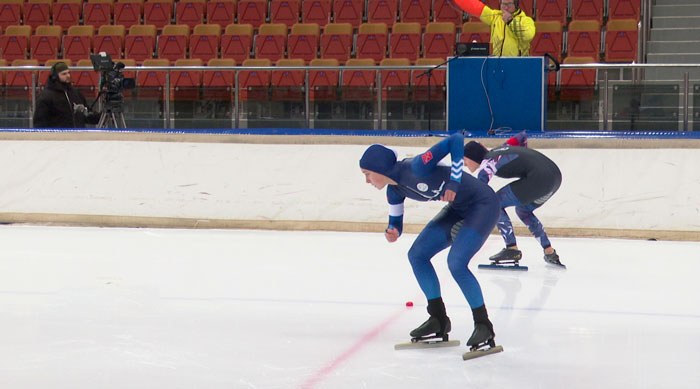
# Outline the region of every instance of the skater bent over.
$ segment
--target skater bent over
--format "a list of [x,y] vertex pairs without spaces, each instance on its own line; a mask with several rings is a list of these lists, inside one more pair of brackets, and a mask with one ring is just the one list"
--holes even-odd
[[494,264],[505,263],[518,265],[518,261],[523,257],[517,245],[511,221],[504,208],[514,206],[517,215],[527,226],[544,250],[544,260],[549,263],[563,267],[555,250],[552,246],[542,225],[533,212],[548,200],[559,189],[562,179],[561,172],[555,163],[541,153],[528,148],[526,134],[522,133],[511,138],[502,146],[489,151],[480,143],[472,141],[464,146],[464,163],[472,173],[481,168],[477,178],[486,183],[495,175],[505,178],[519,178],[497,191],[501,204],[500,216],[497,225],[507,247],[489,258]]
[[[389,222],[385,234],[387,241],[394,242],[402,234],[404,206],[404,200],[408,198],[419,201],[444,201],[449,202],[426,226],[418,236],[408,252],[408,258],[416,278],[428,301],[429,319],[410,333],[413,342],[437,338],[447,341],[451,326],[441,295],[439,281],[431,261],[433,256],[451,245],[447,260],[450,271],[470,305],[476,328],[467,343],[473,350],[489,345],[493,347],[494,330],[487,313],[480,285],[468,267],[470,259],[480,249],[495,225],[499,212],[498,198],[489,186],[469,175],[462,175],[463,159],[463,135],[455,134],[435,145],[423,154],[398,161],[394,151],[381,145],[372,145],[364,153],[360,161],[360,167],[368,183],[381,190],[385,187],[389,206]],[[448,153],[451,157],[451,166],[437,165]]]

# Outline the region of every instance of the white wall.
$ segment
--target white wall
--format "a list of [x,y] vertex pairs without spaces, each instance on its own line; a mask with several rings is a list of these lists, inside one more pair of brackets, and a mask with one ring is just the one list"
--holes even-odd
[[[217,219],[373,222],[382,223],[387,221],[385,194],[366,184],[357,162],[366,145],[312,145],[104,141],[64,141],[0,141],[0,214],[14,214],[119,215],[124,216]],[[536,213],[548,228],[562,228],[700,231],[700,149],[544,149],[540,150],[558,163],[563,174],[563,184],[558,193]],[[428,221],[443,204],[409,202],[406,206],[405,222],[422,224]],[[423,147],[396,147],[402,157],[424,151]],[[497,189],[505,182],[495,179],[491,185]]]

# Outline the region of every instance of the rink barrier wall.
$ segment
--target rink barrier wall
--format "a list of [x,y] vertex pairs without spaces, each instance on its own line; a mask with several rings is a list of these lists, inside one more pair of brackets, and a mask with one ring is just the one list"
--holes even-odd
[[[298,135],[290,129],[240,131],[139,131],[109,130],[29,131],[12,130],[0,132],[0,156],[4,167],[0,181],[0,223],[121,227],[270,229],[281,230],[383,231],[386,225],[386,204],[384,194],[365,184],[356,163],[366,145],[379,142],[395,147],[402,157],[419,153],[446,134],[405,132],[338,131],[334,136],[321,132]],[[700,156],[700,134],[688,133],[579,133],[530,133],[529,146],[540,150],[558,163],[564,174],[562,189],[537,213],[551,235],[700,241],[700,180],[695,173]],[[444,204],[407,202],[405,232],[417,233]],[[509,135],[466,134],[492,148],[501,144]],[[518,235],[530,233],[513,217]],[[505,182],[492,181],[495,190]]]

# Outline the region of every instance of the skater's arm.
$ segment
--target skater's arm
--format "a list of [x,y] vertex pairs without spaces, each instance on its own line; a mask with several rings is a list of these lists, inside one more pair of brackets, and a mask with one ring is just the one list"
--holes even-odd
[[392,242],[396,241],[402,232],[403,225],[404,203],[405,198],[394,191],[391,186],[387,186],[387,199],[389,203],[389,222],[385,234],[387,241]]
[[495,175],[498,169],[497,159],[492,159],[484,159],[481,164],[479,172],[477,178],[487,184],[494,175]]
[[448,201],[453,201],[458,188],[461,182],[463,166],[464,148],[464,140],[462,134],[456,133],[443,140],[432,147],[424,153],[414,158],[412,162],[412,170],[415,175],[419,177],[427,177],[433,172],[438,164],[446,155],[450,154],[451,160],[451,170],[450,181],[447,183],[445,191],[441,197],[441,200]]

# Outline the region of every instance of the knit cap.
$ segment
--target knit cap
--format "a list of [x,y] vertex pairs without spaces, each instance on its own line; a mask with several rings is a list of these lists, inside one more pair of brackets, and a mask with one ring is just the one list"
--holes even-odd
[[384,175],[388,175],[397,162],[397,156],[396,152],[382,145],[377,144],[373,144],[366,150],[360,160],[360,168],[368,170]]

